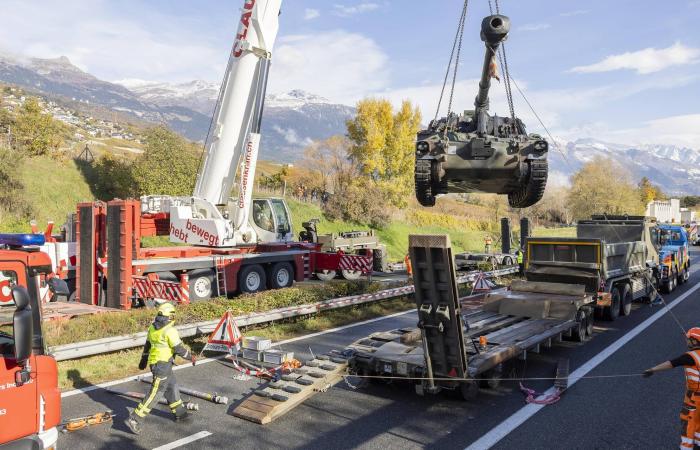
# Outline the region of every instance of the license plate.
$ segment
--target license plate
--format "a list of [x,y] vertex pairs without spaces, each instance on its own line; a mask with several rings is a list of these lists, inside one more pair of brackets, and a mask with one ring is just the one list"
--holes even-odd
[[392,365],[390,364],[384,364],[384,372],[389,374],[393,373]]

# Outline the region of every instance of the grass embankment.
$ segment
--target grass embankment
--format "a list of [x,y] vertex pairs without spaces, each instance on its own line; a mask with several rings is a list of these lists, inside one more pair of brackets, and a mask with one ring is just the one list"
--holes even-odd
[[576,226],[571,226],[569,227],[545,228],[539,228],[537,227],[533,228],[532,236],[536,237],[559,237],[576,238]]
[[[250,328],[241,330],[245,334],[267,337],[275,341],[288,339],[364,320],[410,309],[415,307],[414,300],[403,298],[361,306],[326,312],[304,320],[288,323],[273,324],[264,328]],[[137,366],[142,352],[142,348],[137,348],[104,355],[59,362],[59,387],[63,390],[77,388],[147,372],[139,370]],[[192,339],[185,339],[185,343],[191,347],[195,353],[200,352],[206,341],[205,335]],[[233,376],[233,371],[229,374],[223,376]]]

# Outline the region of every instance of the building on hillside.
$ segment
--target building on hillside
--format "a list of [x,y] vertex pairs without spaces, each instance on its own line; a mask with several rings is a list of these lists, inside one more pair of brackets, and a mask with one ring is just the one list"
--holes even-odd
[[668,200],[655,200],[648,203],[646,207],[645,215],[648,216],[655,217],[659,223],[680,223],[682,219],[681,216],[680,199],[670,199]]
[[680,221],[684,224],[689,224],[693,222],[696,222],[696,212],[687,208],[681,208],[680,211],[681,217]]

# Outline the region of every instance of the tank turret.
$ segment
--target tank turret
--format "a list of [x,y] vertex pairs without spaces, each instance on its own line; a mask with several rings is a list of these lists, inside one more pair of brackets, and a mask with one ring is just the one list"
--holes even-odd
[[481,27],[481,38],[485,45],[485,52],[481,76],[473,110],[467,110],[461,115],[451,113],[446,117],[431,121],[428,128],[419,132],[416,139],[415,182],[416,198],[422,206],[434,206],[437,195],[451,193],[492,193],[508,195],[510,207],[521,208],[532,206],[542,198],[545,189],[548,171],[547,157],[548,143],[538,134],[527,134],[524,124],[519,118],[489,115],[489,91],[491,87],[491,78],[496,78],[496,54],[500,45],[507,37],[510,27],[510,19],[502,15],[492,15],[483,19]]

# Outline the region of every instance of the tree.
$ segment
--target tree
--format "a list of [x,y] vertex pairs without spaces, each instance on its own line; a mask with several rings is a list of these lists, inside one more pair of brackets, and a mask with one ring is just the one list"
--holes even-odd
[[638,184],[638,188],[640,197],[643,204],[646,205],[650,202],[656,200],[661,200],[666,198],[666,197],[659,186],[652,184],[650,180],[644,175]]
[[0,214],[9,216],[23,220],[31,217],[32,213],[32,209],[31,205],[27,199],[25,188],[19,176],[20,168],[22,164],[23,156],[16,151],[5,145],[0,144]]
[[404,208],[407,204],[407,199],[413,189],[414,141],[422,119],[419,110],[413,107],[409,101],[404,101],[398,111],[394,113],[391,103],[383,99],[364,99],[358,103],[356,117],[346,123],[349,138],[352,144],[349,150],[349,157],[356,165],[361,176],[378,188],[391,205]]
[[29,156],[37,156],[46,155],[58,150],[63,143],[63,135],[66,130],[65,126],[48,114],[44,114],[38,102],[35,98],[28,98],[21,107],[19,113],[16,118],[13,131],[14,138],[13,139],[15,147]]
[[157,194],[178,196],[191,195],[194,187],[199,164],[199,154],[202,150],[173,132],[164,126],[150,128],[145,135],[144,153],[135,161],[133,175],[138,195]]
[[353,163],[349,157],[350,142],[346,137],[337,135],[322,141],[315,142],[305,149],[303,159],[299,162],[299,166],[307,171],[309,175],[309,181],[314,184],[307,186],[312,188],[316,187],[322,190],[332,192],[343,187],[339,184],[348,177],[343,176],[353,171]]
[[137,186],[134,180],[134,169],[132,163],[127,159],[123,158],[119,158],[109,154],[105,154],[98,159],[94,165],[94,175],[93,190],[98,198],[106,200],[117,198],[128,198],[138,196]]
[[631,181],[629,175],[621,166],[611,159],[595,157],[592,161],[588,162],[576,173],[571,178],[572,184],[568,197],[568,203],[576,219],[586,218],[596,213],[619,214],[642,214],[644,210],[637,188]]

